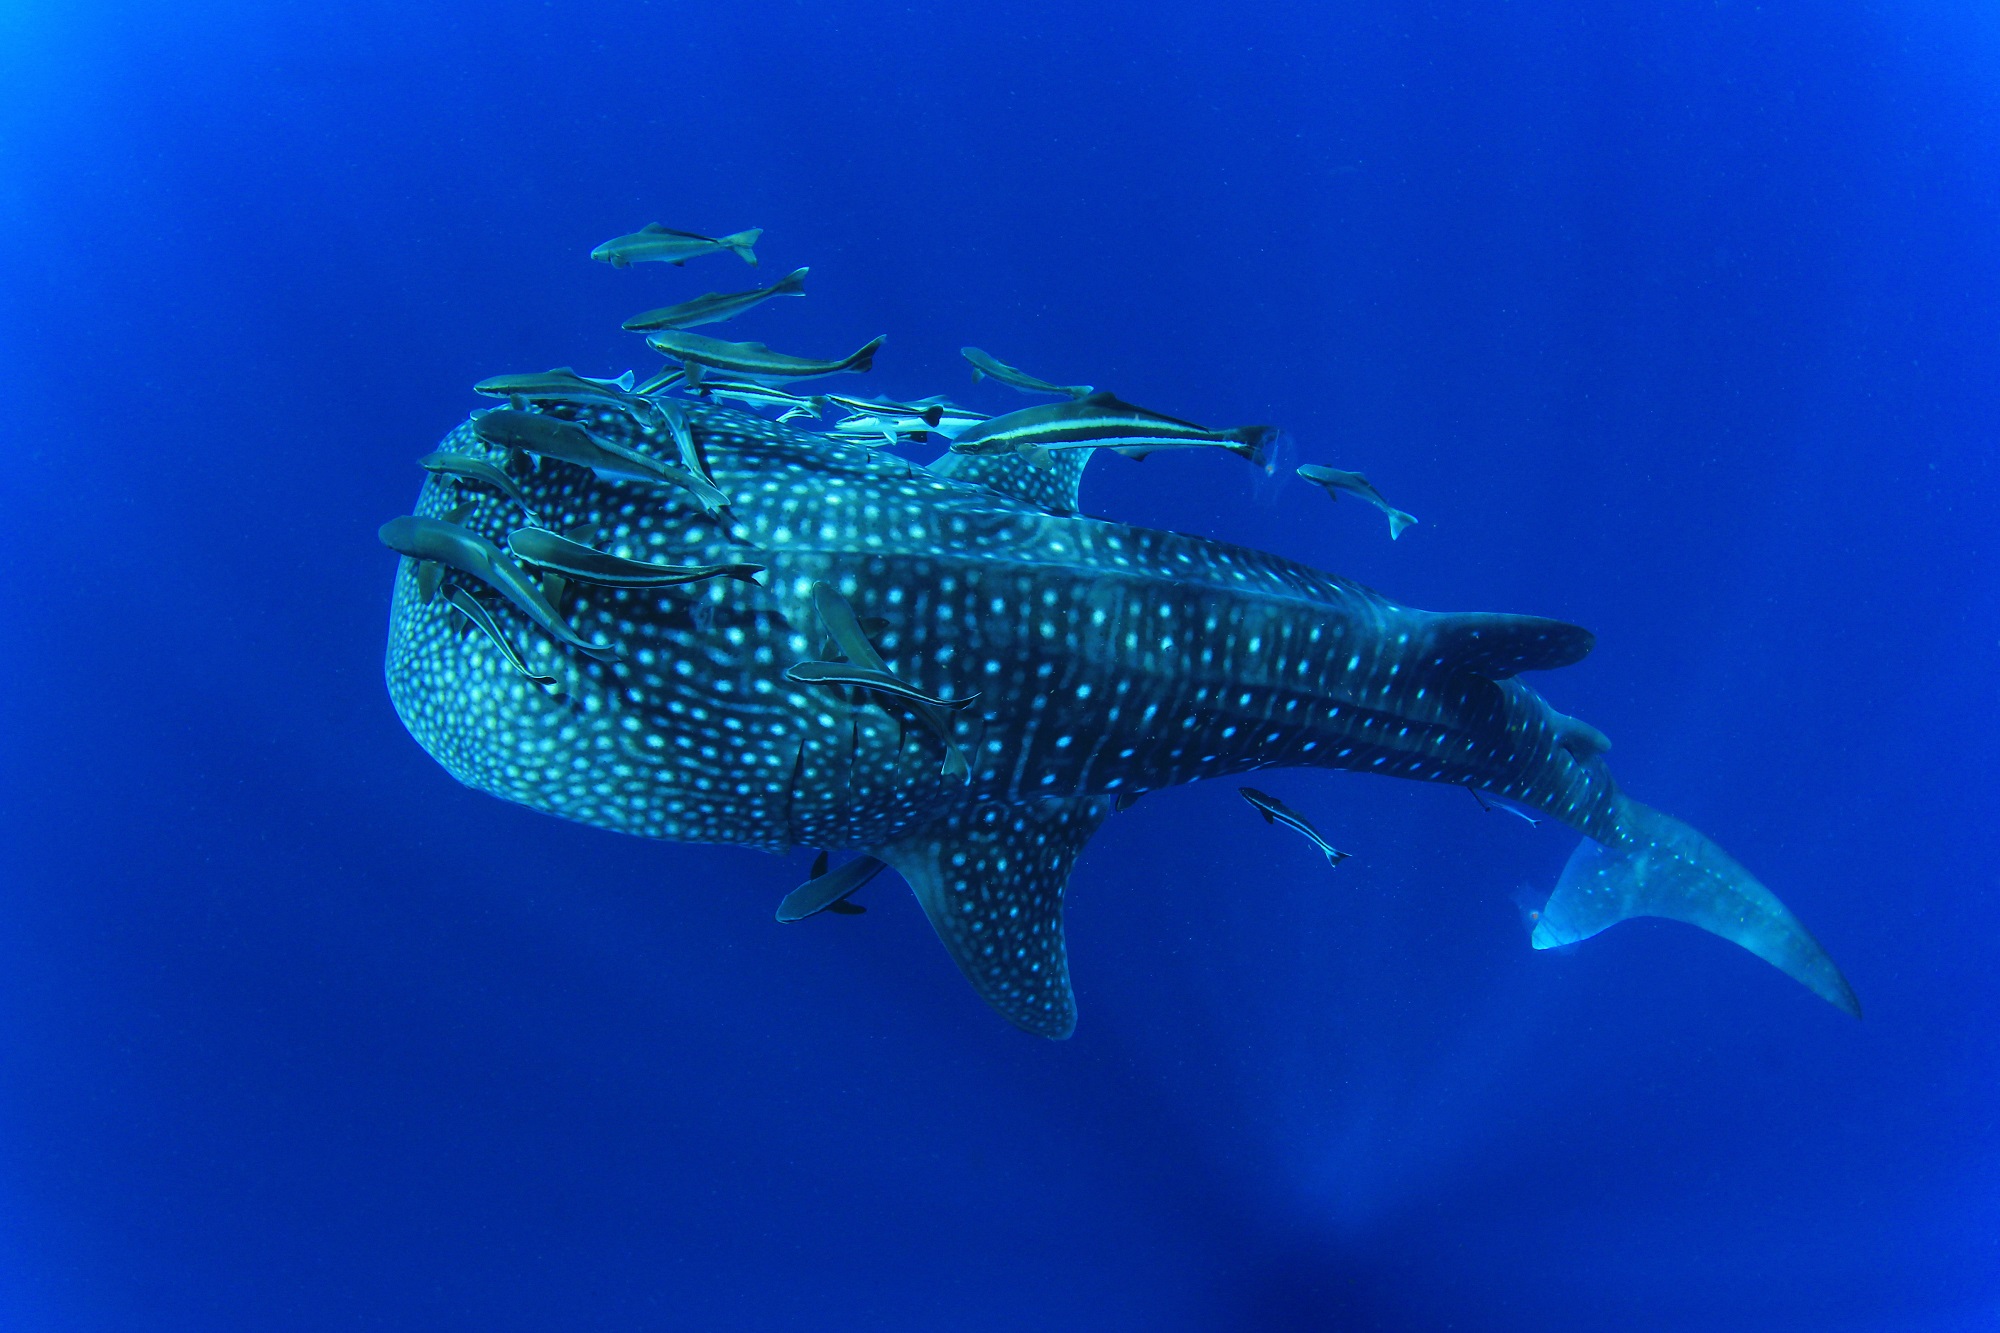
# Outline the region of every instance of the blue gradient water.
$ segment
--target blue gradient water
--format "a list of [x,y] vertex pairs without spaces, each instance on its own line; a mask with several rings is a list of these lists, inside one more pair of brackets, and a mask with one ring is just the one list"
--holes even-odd
[[[9,367],[0,800],[0,1328],[29,1330],[512,1329],[1980,1330],[2000,1324],[2000,908],[1995,897],[2000,377],[2000,27],[1982,7],[1831,3],[1150,6],[1087,1],[959,7],[740,5],[13,6],[0,18],[0,361]],[[820,355],[892,335],[864,392],[947,393],[994,411],[1026,401],[966,381],[960,344],[1206,422],[1279,421],[1307,459],[1363,470],[1424,525],[1392,545],[1376,512],[1207,456],[1093,464],[1088,510],[1261,546],[1359,578],[1412,605],[1554,614],[1594,628],[1598,652],[1537,686],[1611,735],[1621,783],[1711,834],[1790,902],[1845,968],[1869,1010],[1856,1024],[1745,953],[1682,926],[1637,921],[1558,956],[1531,953],[1510,895],[1553,880],[1573,839],[1480,811],[1462,792],[1317,772],[1259,778],[1355,855],[1338,873],[1219,784],[1156,794],[1105,827],[1071,882],[1070,934],[1082,1027],[1061,1046],[1015,1032],[974,998],[899,885],[871,888],[866,918],[772,923],[808,858],[643,843],[533,815],[459,788],[402,733],[380,681],[391,558],[374,540],[482,375],[568,363],[595,374],[654,364],[620,319],[746,276],[732,260],[618,273],[584,258],[592,244],[652,219],[699,229],[766,228],[761,276],[810,263],[812,292],[715,331]]]

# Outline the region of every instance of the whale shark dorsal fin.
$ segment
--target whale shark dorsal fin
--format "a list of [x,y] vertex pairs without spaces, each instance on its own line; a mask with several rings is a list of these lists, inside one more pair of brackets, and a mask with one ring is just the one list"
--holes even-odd
[[1590,652],[1596,640],[1590,631],[1569,623],[1540,617],[1489,613],[1453,613],[1430,616],[1427,627],[1429,655],[1434,665],[1475,672],[1494,680],[1506,679],[1523,671],[1553,669],[1575,664]]
[[937,476],[978,486],[1060,515],[1079,513],[1078,492],[1083,471],[1095,449],[1067,449],[1047,452],[1047,462],[1038,464],[1020,455],[972,455],[948,452],[927,466]]
[[871,853],[903,874],[952,958],[982,997],[1005,1017],[1027,1031],[1053,1039],[1067,1038],[1075,1027],[1075,1008],[1069,980],[1062,919],[1062,896],[1074,859],[1113,808],[1111,796],[1030,800],[1019,802],[985,801],[967,805],[899,837]]

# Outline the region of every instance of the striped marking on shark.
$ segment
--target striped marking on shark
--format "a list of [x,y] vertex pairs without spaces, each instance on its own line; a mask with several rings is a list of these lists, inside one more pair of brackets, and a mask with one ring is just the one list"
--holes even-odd
[[[988,1003],[1026,1030],[1059,1039],[1076,1023],[1061,914],[1071,863],[1123,795],[1284,765],[1330,767],[1464,786],[1558,820],[1588,837],[1537,921],[1536,946],[1568,943],[1638,914],[1685,920],[1745,946],[1850,1013],[1859,1005],[1827,955],[1776,897],[1699,833],[1622,795],[1606,768],[1602,735],[1549,707],[1518,675],[1578,662],[1594,643],[1585,629],[1529,616],[1430,613],[1402,606],[1360,585],[1263,552],[1074,515],[1085,450],[1058,455],[1059,471],[1011,457],[948,456],[935,472],[715,405],[687,407],[687,425],[732,507],[705,513],[689,493],[487,444],[464,424],[440,448],[502,466],[550,531],[589,531],[631,560],[678,565],[765,564],[765,585],[715,578],[687,590],[571,585],[558,623],[600,657],[567,647],[525,598],[494,607],[532,673],[561,681],[560,692],[538,687],[462,627],[456,610],[421,598],[416,558],[397,572],[387,655],[389,693],[412,735],[454,775],[478,789],[580,822],[654,838],[760,847],[845,849],[887,864],[907,880],[953,959]],[[865,625],[874,668],[930,698],[971,701],[940,713],[940,735],[873,695],[789,680],[826,642],[824,585]],[[496,554],[523,519],[512,499],[429,480],[416,507],[419,517],[470,504],[460,521]],[[554,405],[619,448],[671,459],[673,439],[615,406]],[[969,772],[945,772],[948,748],[963,752]]]

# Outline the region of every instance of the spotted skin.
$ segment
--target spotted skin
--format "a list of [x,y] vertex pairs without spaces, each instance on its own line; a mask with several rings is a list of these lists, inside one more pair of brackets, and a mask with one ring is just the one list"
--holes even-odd
[[[1083,456],[1055,476],[1014,459],[954,461],[947,476],[716,405],[689,405],[688,422],[730,507],[711,517],[679,491],[614,480],[553,459],[507,459],[460,425],[441,447],[503,465],[548,527],[623,559],[682,564],[765,563],[765,587],[721,580],[676,591],[570,586],[559,610],[584,638],[618,645],[618,659],[598,662],[561,647],[504,604],[496,610],[532,669],[559,682],[545,691],[419,596],[412,560],[396,576],[386,669],[391,698],[415,739],[467,785],[570,819],[652,838],[745,845],[780,852],[798,845],[853,849],[886,861],[908,880],[955,961],[993,1007],[1030,1032],[1066,1037],[1075,1021],[1062,934],[1061,901],[1072,860],[1120,796],[1269,766],[1306,765],[1383,773],[1492,791],[1611,844],[1627,836],[1625,808],[1598,755],[1514,673],[1577,660],[1591,643],[1576,627],[1526,617],[1437,615],[1400,606],[1361,586],[1265,553],[1072,515]],[[968,781],[941,772],[942,743],[893,698],[788,680],[787,669],[817,656],[824,637],[812,593],[823,580],[851,604],[890,673],[929,696],[978,699],[943,719],[973,769]],[[471,506],[460,521],[501,546],[521,517],[512,501],[445,476],[426,482],[416,513]],[[659,459],[676,457],[673,439],[621,412],[560,405],[546,409]]]

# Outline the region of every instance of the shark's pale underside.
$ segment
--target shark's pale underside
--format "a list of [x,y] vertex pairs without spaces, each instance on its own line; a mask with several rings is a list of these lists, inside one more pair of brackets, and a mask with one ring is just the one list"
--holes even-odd
[[[671,565],[763,565],[763,584],[721,578],[684,588],[616,588],[556,579],[554,603],[596,655],[566,646],[472,576],[446,576],[480,597],[544,688],[517,667],[405,557],[396,580],[387,656],[389,693],[413,736],[467,785],[573,820],[648,837],[757,847],[850,849],[884,861],[906,879],[954,960],[988,1003],[1025,1030],[1060,1039],[1075,1025],[1061,910],[1072,863],[1121,795],[1271,767],[1324,766],[1472,787],[1547,814],[1586,836],[1534,929],[1536,947],[1566,944],[1638,914],[1685,920],[1745,946],[1841,1008],[1859,1013],[1852,991],[1820,946],[1768,890],[1700,833],[1619,793],[1605,766],[1601,733],[1554,710],[1518,676],[1581,660],[1593,636],[1571,624],[1519,615],[1431,613],[1404,607],[1352,582],[1258,551],[1078,515],[1075,490],[1089,452],[1058,453],[1045,468],[1016,457],[947,456],[932,468],[717,406],[687,405],[685,416],[728,509],[707,514],[687,490],[606,478],[573,463],[502,450],[461,424],[440,449],[503,466],[544,527],[617,557]],[[976,699],[927,727],[893,693],[788,678],[792,666],[826,657],[829,631],[814,601],[819,583],[843,596],[890,674],[934,699]],[[455,517],[500,550],[530,520],[507,495],[444,473],[427,479],[415,513]],[[681,457],[665,427],[610,408],[557,404],[545,410],[666,463]],[[969,762],[970,776],[944,762],[943,728]]]

